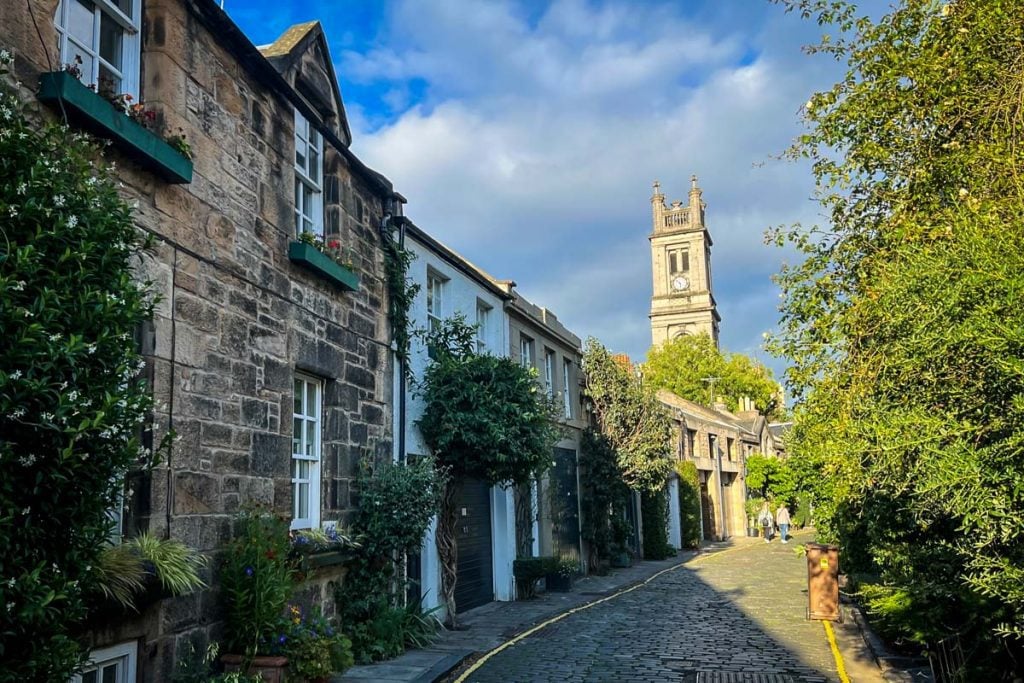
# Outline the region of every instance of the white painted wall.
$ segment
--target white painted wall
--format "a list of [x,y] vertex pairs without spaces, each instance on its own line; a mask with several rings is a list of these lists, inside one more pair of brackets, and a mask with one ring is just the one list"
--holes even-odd
[[[415,257],[409,268],[408,277],[422,286],[410,310],[411,329],[425,329],[428,325],[426,288],[428,269],[447,279],[443,289],[441,315],[446,318],[461,312],[469,324],[475,324],[478,300],[491,307],[488,330],[484,340],[488,352],[498,356],[508,356],[509,323],[502,299],[444,259],[429,247],[407,234],[405,246]],[[512,570],[512,562],[515,556],[515,519],[513,492],[496,486],[491,490],[491,508],[493,579],[496,600],[512,600],[514,596]],[[425,608],[441,607],[440,619],[446,617],[441,599],[441,583],[440,564],[436,547],[436,518],[428,529],[421,552],[421,577]],[[409,387],[406,393],[406,450],[408,454],[424,455],[430,453],[415,423],[423,413],[425,403]],[[429,362],[426,346],[418,339],[414,338],[411,345],[409,363],[412,377],[421,379]],[[396,378],[395,439],[396,458],[398,448],[399,412],[397,405],[398,387]]]
[[668,529],[669,543],[677,549],[682,547],[680,512],[679,499],[679,483],[677,478],[673,477],[669,479],[667,486],[668,506],[669,512]]

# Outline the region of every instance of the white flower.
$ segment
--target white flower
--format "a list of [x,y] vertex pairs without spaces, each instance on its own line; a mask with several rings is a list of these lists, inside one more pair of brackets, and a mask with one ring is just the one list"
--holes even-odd
[[0,115],[5,119],[9,119],[11,116],[11,111],[8,107],[4,106],[0,106]]
[[64,207],[66,201],[63,195],[56,195],[54,198],[54,205],[59,208]]
[[23,309],[22,312],[23,317],[29,318],[28,317],[33,317],[33,313],[30,310],[26,309]]
[[61,336],[58,332],[49,336],[49,341],[54,342],[60,340]]
[[77,216],[73,215],[67,219],[67,225],[69,228],[73,228],[77,225],[79,221]]
[[8,50],[4,49],[0,49],[0,63],[9,63],[13,62],[13,58],[11,54]]
[[958,192],[959,196],[962,198],[967,196],[968,195],[968,191],[964,188],[960,188]]
[[17,193],[23,195],[26,193],[27,189],[27,185],[25,182],[22,182],[18,185],[17,189]]
[[41,414],[41,418],[45,421],[51,421],[55,418],[54,414],[47,412],[45,412]]
[[86,349],[88,354],[94,354],[97,349],[97,344],[95,343],[91,343],[87,345]]
[[17,408],[8,416],[13,419],[17,419],[23,417],[25,414],[25,408]]
[[68,382],[64,381],[59,386],[60,389],[63,390],[67,388],[68,384]]
[[16,207],[14,206],[8,206],[8,211],[11,217],[15,217],[18,215],[18,211]]
[[19,458],[19,463],[24,466],[28,467],[35,463],[36,459],[35,455],[29,454]]
[[6,583],[8,587],[13,587],[17,581],[12,577],[6,581]]
[[79,392],[78,394],[77,390],[72,390],[67,396],[68,400],[71,401],[76,401],[79,396]]
[[12,291],[22,291],[25,289],[26,283],[20,280],[15,282],[11,286]]
[[26,516],[30,513],[31,509],[30,506],[27,506],[21,510],[21,515]]
[[23,373],[19,370],[15,370],[14,372],[10,373],[10,378],[16,380],[21,378],[22,374]]
[[91,186],[95,185],[97,181],[96,177],[92,176],[88,177],[85,182],[86,186]]
[[9,602],[5,605],[8,612],[10,612],[14,610],[15,604],[14,602]]

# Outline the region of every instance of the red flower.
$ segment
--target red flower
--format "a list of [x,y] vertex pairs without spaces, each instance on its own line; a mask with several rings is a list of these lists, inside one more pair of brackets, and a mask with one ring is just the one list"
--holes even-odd
[[271,560],[275,559],[277,553],[273,550],[268,550],[265,554],[266,558]]
[[340,242],[336,240],[332,240],[327,243],[327,246],[332,249],[336,249],[341,247]]

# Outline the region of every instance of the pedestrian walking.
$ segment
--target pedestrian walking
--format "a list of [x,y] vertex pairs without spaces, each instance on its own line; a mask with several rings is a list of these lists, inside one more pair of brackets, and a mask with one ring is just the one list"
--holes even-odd
[[766,543],[770,543],[773,533],[773,528],[774,520],[768,503],[766,500],[763,504],[758,516],[758,521],[762,529],[764,538]]
[[788,543],[788,530],[791,522],[788,508],[785,502],[783,502],[778,509],[776,513],[776,522],[779,529],[781,541],[783,544]]

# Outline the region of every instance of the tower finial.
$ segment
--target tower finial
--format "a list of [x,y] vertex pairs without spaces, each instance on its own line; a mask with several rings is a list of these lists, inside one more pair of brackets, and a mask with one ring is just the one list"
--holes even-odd
[[656,194],[661,194],[660,190],[661,190],[660,180],[655,180],[653,183],[653,187],[655,195]]
[[698,175],[695,174],[691,175],[691,189],[697,189],[697,176]]

